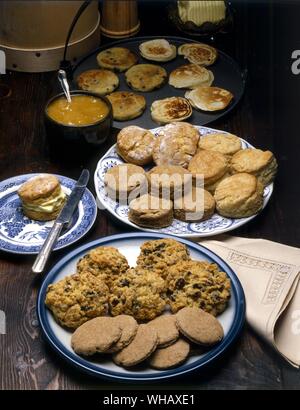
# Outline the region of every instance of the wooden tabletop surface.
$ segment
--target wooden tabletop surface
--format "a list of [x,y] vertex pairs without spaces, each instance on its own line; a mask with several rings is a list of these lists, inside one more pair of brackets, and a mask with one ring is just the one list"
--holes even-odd
[[[300,246],[300,209],[299,204],[300,184],[294,179],[300,176],[299,145],[297,127],[298,94],[297,81],[290,72],[290,48],[294,47],[281,34],[284,27],[297,25],[294,11],[266,4],[250,6],[244,2],[236,2],[235,31],[216,40],[216,46],[233,56],[248,73],[247,89],[244,98],[235,111],[211,126],[240,135],[258,148],[273,150],[279,162],[279,171],[273,196],[266,209],[256,218],[244,227],[235,231],[233,235],[260,237],[294,246]],[[0,309],[6,313],[6,335],[0,335],[0,389],[115,389],[124,387],[138,389],[136,385],[121,385],[97,379],[81,374],[58,357],[43,340],[37,319],[35,305],[40,282],[31,272],[33,256],[19,256],[0,252]],[[74,165],[50,156],[43,123],[43,111],[46,101],[57,90],[56,73],[30,74],[13,72],[0,77],[0,83],[8,85],[12,91],[9,97],[0,99],[0,180],[25,173],[38,172],[58,173],[76,179],[83,167],[88,167],[92,175],[97,161],[115,140],[113,132],[105,145],[95,149],[93,155],[82,158]],[[239,339],[223,358],[202,373],[160,385],[165,388],[226,389],[300,389],[300,373],[288,364],[246,325]],[[50,266],[77,246],[94,239],[116,233],[129,231],[128,227],[116,224],[106,212],[100,211],[94,227],[78,244],[52,254]],[[163,35],[168,34],[179,35],[178,31],[168,23],[165,11],[156,12],[154,5],[150,12],[146,5],[141,10],[142,34]],[[156,29],[151,25],[149,16],[152,12],[157,18]],[[88,187],[94,192],[92,177]],[[154,384],[142,387],[158,389]]]

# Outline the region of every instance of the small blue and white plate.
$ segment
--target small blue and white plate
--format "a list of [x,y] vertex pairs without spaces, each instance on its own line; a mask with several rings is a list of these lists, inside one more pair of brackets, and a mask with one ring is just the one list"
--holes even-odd
[[[20,186],[30,178],[40,174],[25,174],[8,179],[4,181],[0,182],[0,250],[20,254],[37,254],[46,238],[54,222],[50,221],[45,222],[32,220],[26,217],[23,212],[21,202],[17,193]],[[80,201],[77,209],[74,213],[70,224],[63,232],[56,244],[54,250],[60,249],[72,244],[84,236],[94,224],[97,214],[97,206],[94,198],[90,191],[86,189]],[[64,192],[69,196],[76,183],[74,180],[60,175],[56,175],[60,182]]]
[[[150,229],[138,226],[128,219],[129,206],[122,205],[110,198],[107,194],[104,183],[104,176],[108,169],[125,162],[118,154],[116,150],[116,145],[113,145],[102,158],[98,162],[94,176],[95,189],[97,194],[99,209],[106,209],[116,218],[122,222],[137,229],[150,232],[156,232],[170,234],[181,237],[191,238],[212,236],[224,233],[235,229],[245,224],[257,216],[255,215],[250,217],[237,219],[227,218],[215,213],[211,218],[201,222],[185,222],[174,219],[172,225],[159,229]],[[263,208],[266,206],[273,192],[273,183],[264,188],[264,201]],[[199,131],[203,135],[216,132],[226,134],[227,132],[201,126],[195,126]],[[241,139],[243,149],[248,148],[254,148],[251,144],[246,141]],[[156,136],[162,127],[149,130]]]
[[145,382],[170,379],[203,369],[206,365],[211,364],[224,354],[225,350],[229,348],[238,336],[243,326],[245,318],[245,299],[243,290],[239,281],[232,269],[219,257],[215,253],[200,245],[187,240],[178,238],[178,240],[187,246],[193,259],[204,260],[217,264],[222,271],[226,272],[231,281],[231,298],[227,308],[218,318],[224,330],[224,338],[220,343],[208,350],[191,355],[185,363],[171,370],[154,370],[145,362],[133,368],[126,369],[118,366],[113,362],[110,355],[104,355],[96,357],[84,358],[76,354],[71,347],[71,339],[72,333],[59,325],[45,305],[46,290],[49,284],[57,282],[76,270],[76,265],[79,259],[92,249],[98,246],[112,246],[118,249],[127,259],[130,266],[134,266],[140,251],[140,247],[145,241],[171,237],[170,235],[147,233],[125,233],[96,240],[79,247],[60,260],[51,270],[44,279],[38,295],[37,308],[38,319],[45,337],[54,350],[63,358],[76,368],[91,375],[117,381],[128,381]]

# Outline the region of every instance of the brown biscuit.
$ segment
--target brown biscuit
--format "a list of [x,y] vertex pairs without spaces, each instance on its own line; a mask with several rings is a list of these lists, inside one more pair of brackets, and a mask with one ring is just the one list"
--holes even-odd
[[127,162],[137,165],[144,165],[148,164],[152,162],[152,152],[153,146],[155,139],[154,135],[149,131],[137,126],[132,125],[124,128],[120,131],[117,137],[117,151],[120,156]]
[[198,308],[185,307],[179,311],[176,315],[177,325],[181,333],[190,340],[195,343],[202,345],[208,346],[213,345],[221,341],[224,336],[224,332],[222,327],[219,321],[212,315]]
[[122,333],[121,327],[120,327],[115,319],[110,317],[98,317],[85,323],[78,328],[74,333],[71,340],[71,345],[74,351],[78,354],[86,356],[89,356],[99,352],[106,352],[120,337]]
[[176,319],[174,315],[162,315],[153,320],[148,323],[148,327],[149,326],[157,332],[158,336],[158,347],[164,347],[168,346],[173,343],[177,340],[179,336],[179,332],[176,323]]
[[173,344],[167,347],[158,349],[154,352],[149,361],[150,366],[156,369],[166,369],[178,366],[186,360],[189,354],[190,348],[189,343],[182,339],[180,339]]
[[174,199],[174,217],[182,221],[189,222],[198,222],[206,220],[210,218],[214,214],[215,208],[215,201],[213,196],[206,190],[200,187],[192,187],[192,191],[187,193],[185,196]]
[[118,325],[121,329],[122,333],[120,339],[106,352],[109,353],[114,353],[119,351],[126,347],[127,345],[131,343],[137,332],[138,326],[137,322],[136,321],[132,316],[126,315],[119,315],[114,318],[114,320]]
[[114,355],[113,359],[116,364],[126,367],[134,366],[148,358],[155,350],[157,346],[158,340],[157,333],[146,324],[141,324],[143,325],[139,325],[137,332],[134,338],[130,344],[122,350]]

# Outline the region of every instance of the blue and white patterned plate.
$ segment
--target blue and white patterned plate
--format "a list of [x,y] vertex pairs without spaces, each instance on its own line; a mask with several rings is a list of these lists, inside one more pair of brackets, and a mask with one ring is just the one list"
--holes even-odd
[[[23,214],[21,203],[17,191],[22,184],[32,177],[39,174],[27,174],[18,176],[0,182],[0,250],[21,254],[37,254],[41,247],[53,224],[53,221],[45,222],[35,221],[28,218]],[[93,225],[95,221],[97,213],[97,206],[94,198],[90,191],[86,189],[67,229],[63,231],[54,249],[61,249],[75,242],[85,235]],[[67,195],[71,192],[76,182],[72,179],[60,175],[56,175],[61,183],[62,188]]]
[[[184,222],[174,219],[173,223],[169,227],[158,229],[152,229],[143,228],[131,222],[128,218],[129,207],[122,205],[108,197],[104,184],[104,176],[107,170],[119,164],[124,163],[124,160],[116,153],[116,145],[113,145],[107,152],[98,162],[94,177],[95,187],[99,203],[98,202],[99,209],[106,209],[115,217],[121,221],[137,229],[145,231],[171,234],[177,236],[190,238],[197,237],[206,237],[221,234],[237,228],[252,220],[256,215],[249,217],[236,219],[226,218],[216,213],[209,219],[198,223],[192,223]],[[271,184],[264,189],[264,201],[263,208],[266,206],[273,192],[273,184]],[[196,126],[202,135],[218,132],[226,134],[226,132],[210,128],[200,126]],[[255,148],[245,140],[241,139],[243,149],[248,148]],[[151,130],[154,135],[157,135],[162,126]]]

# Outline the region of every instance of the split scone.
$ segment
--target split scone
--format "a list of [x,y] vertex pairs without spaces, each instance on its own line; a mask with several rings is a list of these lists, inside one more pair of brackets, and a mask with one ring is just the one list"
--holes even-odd
[[157,100],[152,103],[151,108],[151,116],[153,120],[159,124],[167,124],[173,122],[179,121],[183,121],[189,118],[192,114],[192,107],[190,103],[186,98],[180,97],[171,97],[160,100]]
[[122,203],[127,203],[127,199],[132,195],[132,199],[140,194],[148,191],[147,184],[147,179],[146,174],[143,168],[139,166],[132,164],[121,164],[116,166],[109,169],[106,173],[104,177],[104,181],[105,187],[109,197]]
[[91,250],[78,261],[77,266],[77,273],[80,274],[85,273],[89,273],[103,280],[104,283],[110,285],[113,280],[121,274],[125,272],[129,267],[127,260],[116,248],[108,246],[101,246]]
[[113,118],[118,121],[125,121],[133,119],[139,117],[144,111],[146,107],[146,102],[145,98],[141,95],[136,94],[131,92],[121,91],[116,91],[107,96],[107,97],[110,102],[112,106],[113,112]]
[[188,169],[193,175],[196,186],[202,185],[200,184],[204,182],[204,186],[206,190],[213,193],[220,181],[228,175],[229,168],[227,159],[224,155],[218,152],[214,151],[204,150],[200,150],[191,160],[189,164]]
[[232,218],[242,218],[251,216],[256,214],[263,208],[263,196],[264,188],[261,182],[253,175],[245,173],[240,173],[228,177],[221,181],[217,187],[214,196],[216,203],[216,207],[219,214],[225,217]]
[[192,175],[189,171],[184,168],[180,166],[174,166],[170,165],[168,166],[156,166],[150,170],[147,174],[148,181],[151,195],[158,196],[168,199],[173,199],[177,197],[182,197],[186,191],[190,191],[192,186]]
[[177,262],[190,260],[189,250],[188,250],[187,246],[180,242],[173,239],[167,238],[162,239],[145,241],[140,248],[140,254],[137,260],[137,266],[138,266],[144,269],[152,271],[158,274],[165,279],[169,272],[169,268],[177,263]]
[[207,134],[203,136],[199,142],[199,148],[201,149],[219,152],[220,153],[226,156],[227,159],[229,159],[236,153],[242,149],[242,144],[240,139],[236,136],[232,134],[224,133],[210,133],[212,134]]
[[66,200],[66,195],[63,191],[59,181],[54,175],[43,174],[31,178],[23,184],[21,186],[18,190],[18,194],[22,203],[23,211],[26,216],[31,219],[41,221],[48,221],[56,218],[64,205]]
[[126,48],[120,47],[113,47],[100,52],[97,56],[97,61],[100,67],[109,69],[121,72],[125,71],[138,62],[138,58],[133,52]]
[[118,154],[127,162],[137,165],[146,165],[152,162],[152,152],[155,139],[154,135],[149,131],[140,127],[132,125],[134,126],[129,126],[122,129],[117,136],[117,145],[116,145]]
[[230,167],[232,174],[241,173],[248,173],[256,176],[261,183],[265,186],[269,184],[274,180],[277,170],[278,165],[276,160],[272,152],[268,151],[263,151],[259,149],[245,149],[238,152],[232,157]]
[[167,40],[163,39],[154,39],[156,40],[151,40],[141,43],[139,47],[140,52],[142,57],[149,60],[160,62],[166,62],[171,60],[175,58],[177,54],[176,46],[170,44]]
[[183,196],[176,198],[174,201],[174,217],[182,221],[189,222],[200,222],[210,218],[214,214],[215,208],[215,202],[214,198],[211,193],[204,189],[200,187],[192,187],[192,191]]
[[85,71],[79,75],[77,79],[77,83],[80,89],[92,92],[101,95],[105,95],[113,92],[119,85],[119,79],[117,75],[113,72],[109,70],[103,69],[96,69],[92,70]]
[[188,88],[192,89],[201,86],[211,86],[214,80],[214,76],[212,71],[208,70],[204,67],[194,64],[187,64],[177,68],[170,73],[169,80],[170,85],[176,88]]
[[51,310],[56,320],[63,326],[74,329],[91,319],[96,317],[105,315],[107,312],[107,305],[109,294],[109,289],[102,280],[87,272],[66,277],[58,282],[48,286],[45,303],[49,310]]
[[200,136],[199,131],[195,127],[188,123],[184,122],[173,122],[165,126],[159,131],[153,147],[153,159],[156,165],[168,166],[169,165],[178,165],[187,168],[190,161],[195,154],[196,153]]
[[147,92],[160,88],[166,82],[167,78],[167,74],[166,70],[162,67],[157,65],[151,64],[137,64],[126,71],[125,76],[126,81],[129,87],[136,91]]
[[183,56],[191,63],[197,64],[201,66],[210,66],[216,61],[218,54],[217,50],[213,47],[206,44],[200,43],[188,43],[181,45],[178,49],[178,54]]
[[217,87],[200,86],[192,90],[185,93],[185,97],[189,100],[192,106],[197,109],[204,111],[208,111],[210,112],[222,110],[224,109],[230,104],[234,97],[230,91]]
[[172,224],[173,220],[173,202],[167,199],[156,197],[146,194],[132,200],[129,204],[129,211],[128,216],[129,220],[139,226],[150,228],[159,228],[166,227]]
[[189,261],[181,261],[169,268],[169,273],[166,279],[167,287],[167,296],[172,312],[174,313],[185,307],[198,307],[215,316],[221,314],[226,308],[230,298],[231,290],[230,280],[225,272],[220,271],[216,264],[202,261],[191,260]]
[[114,316],[124,314],[132,316],[139,321],[146,321],[151,320],[161,314],[164,309],[166,304],[164,299],[165,289],[165,281],[157,274],[149,270],[145,270],[139,267],[129,269],[126,273],[119,276],[114,282],[111,288],[111,294],[109,299],[110,313]]

